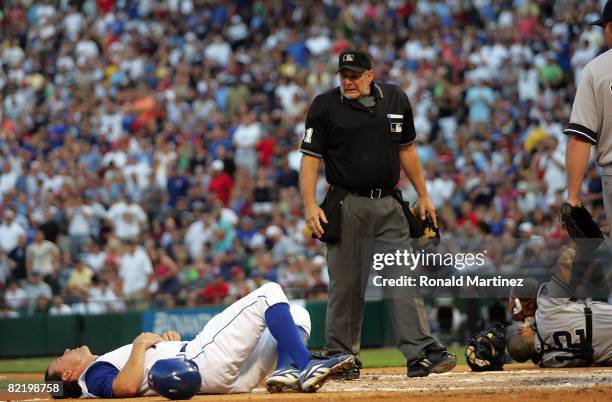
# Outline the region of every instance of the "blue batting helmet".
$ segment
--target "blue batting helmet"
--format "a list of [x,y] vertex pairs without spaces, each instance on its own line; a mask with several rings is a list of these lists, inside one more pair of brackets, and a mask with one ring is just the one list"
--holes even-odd
[[186,359],[185,356],[159,360],[153,364],[148,375],[148,382],[149,386],[152,390],[165,397],[171,399],[188,399],[194,396],[200,390],[202,381],[200,372],[196,363],[192,360]]

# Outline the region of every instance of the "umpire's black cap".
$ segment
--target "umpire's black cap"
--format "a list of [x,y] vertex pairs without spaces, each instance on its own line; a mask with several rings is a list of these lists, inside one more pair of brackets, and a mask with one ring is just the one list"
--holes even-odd
[[372,64],[370,56],[363,50],[359,49],[353,49],[346,51],[342,52],[339,56],[338,67],[338,72],[345,69],[357,72],[363,72],[372,69]]
[[600,18],[592,23],[593,25],[597,25],[603,27],[604,27],[606,23],[612,21],[612,0],[608,0],[605,5],[602,14]]

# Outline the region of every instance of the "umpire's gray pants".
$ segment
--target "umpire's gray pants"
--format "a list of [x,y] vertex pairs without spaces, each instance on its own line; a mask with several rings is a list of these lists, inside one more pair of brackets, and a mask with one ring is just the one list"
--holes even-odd
[[[326,321],[326,350],[328,354],[346,353],[355,355],[359,361],[359,355],[365,296],[365,285],[368,279],[369,267],[372,261],[363,261],[364,239],[391,242],[405,249],[409,247],[410,238],[408,225],[400,205],[393,197],[389,196],[379,199],[373,199],[348,194],[342,203],[342,218],[341,241],[328,245],[328,267],[330,279]],[[437,342],[430,334],[426,313],[422,298],[407,293],[405,297],[392,297],[387,300],[387,304],[397,338],[397,347],[409,361],[418,357],[424,348]],[[363,264],[369,264],[364,269]]]

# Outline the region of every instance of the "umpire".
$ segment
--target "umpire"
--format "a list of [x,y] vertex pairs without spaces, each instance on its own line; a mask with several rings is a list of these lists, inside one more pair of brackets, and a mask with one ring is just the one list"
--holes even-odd
[[[306,121],[306,128],[300,149],[303,154],[300,172],[300,185],[305,211],[306,223],[316,237],[328,243],[328,266],[330,278],[326,325],[326,351],[328,355],[352,353],[360,366],[359,353],[365,295],[366,271],[361,270],[362,240],[392,241],[396,244],[410,244],[410,229],[397,196],[397,184],[401,167],[420,196],[419,212],[422,218],[428,213],[437,227],[435,211],[427,191],[415,144],[415,133],[411,105],[405,93],[398,86],[374,81],[371,58],[363,50],[355,49],[340,53],[338,67],[340,86],[318,96],[313,100]],[[430,335],[426,312],[421,298],[412,296],[388,299],[389,311],[397,337],[397,345],[408,361],[408,376],[415,377],[448,371],[455,367],[456,357],[450,353]],[[321,159],[324,160],[326,178],[331,186],[321,209],[316,202],[315,191]],[[359,378],[359,372],[358,367],[344,376],[348,379]]]
[[[573,206],[580,205],[580,189],[589,161],[591,145],[595,145],[597,162],[603,169],[603,177],[602,181],[604,198],[604,205],[610,232],[612,234],[612,50],[608,50],[591,61],[583,69],[573,105],[569,124],[563,132],[569,136],[567,144],[566,159],[568,190],[568,203]],[[602,16],[592,24],[603,27],[605,44],[608,48],[612,48],[612,0],[608,0],[604,8]]]

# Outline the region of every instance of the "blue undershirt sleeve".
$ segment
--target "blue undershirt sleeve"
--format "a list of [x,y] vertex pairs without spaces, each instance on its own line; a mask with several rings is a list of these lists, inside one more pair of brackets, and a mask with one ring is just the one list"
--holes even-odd
[[93,363],[85,375],[85,381],[89,393],[101,398],[113,398],[112,389],[113,382],[119,373],[119,371],[116,367],[109,363],[103,362]]

